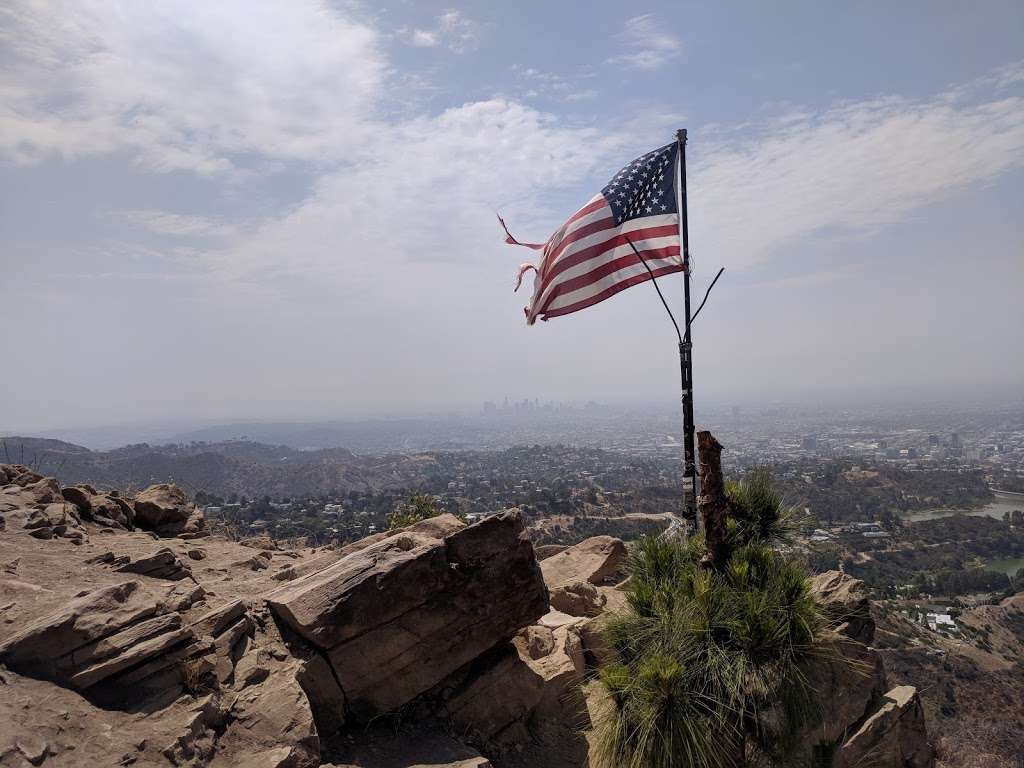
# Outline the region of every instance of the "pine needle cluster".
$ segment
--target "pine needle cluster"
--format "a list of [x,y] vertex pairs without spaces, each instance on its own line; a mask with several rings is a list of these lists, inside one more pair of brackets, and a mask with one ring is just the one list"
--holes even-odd
[[815,715],[799,661],[812,654],[826,623],[808,587],[808,574],[798,562],[773,547],[790,539],[789,517],[766,472],[756,472],[726,489],[733,515],[728,525],[731,554],[720,571],[702,566],[703,538],[643,538],[631,552],[627,595],[629,610],[611,618],[606,635],[622,662],[602,669],[601,678],[615,705],[599,728],[603,768],[731,768],[742,764],[761,747],[770,752],[770,744],[760,745],[762,716],[771,709],[773,723],[792,733]]

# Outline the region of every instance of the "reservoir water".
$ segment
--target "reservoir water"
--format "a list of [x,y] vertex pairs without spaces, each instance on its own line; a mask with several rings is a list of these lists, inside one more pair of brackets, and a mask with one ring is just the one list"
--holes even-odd
[[901,516],[904,521],[913,522],[936,519],[961,514],[972,516],[985,516],[1002,520],[1005,513],[1015,510],[1024,510],[1024,494],[1013,494],[1001,492],[995,492],[995,498],[983,507],[968,509],[939,509],[923,510],[907,513]]
[[1010,576],[1015,576],[1019,569],[1024,569],[1024,557],[1016,558],[1002,558],[989,560],[985,565],[985,569],[1004,573]]
[[[958,514],[973,516],[986,516],[1002,520],[1005,514],[1014,510],[1024,510],[1024,494],[1016,494],[1001,492],[995,492],[995,498],[983,507],[971,509],[935,509],[918,511],[901,516],[904,521],[913,522],[943,518]],[[1024,556],[1016,558],[997,558],[987,561],[984,568],[993,571],[1001,572],[1013,577],[1019,569],[1024,568]]]

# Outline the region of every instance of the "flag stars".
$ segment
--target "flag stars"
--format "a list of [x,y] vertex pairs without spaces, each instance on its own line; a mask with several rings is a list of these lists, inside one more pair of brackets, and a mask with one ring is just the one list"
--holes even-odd
[[674,196],[665,194],[673,191],[671,173],[666,181],[666,170],[673,159],[674,144],[664,149],[648,152],[625,166],[615,175],[602,192],[609,205],[613,220],[617,226],[644,216],[675,212]]

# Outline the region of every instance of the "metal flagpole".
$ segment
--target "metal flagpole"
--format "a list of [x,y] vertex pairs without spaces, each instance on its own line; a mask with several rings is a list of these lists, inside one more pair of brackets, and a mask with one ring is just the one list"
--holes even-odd
[[690,284],[690,258],[688,244],[688,226],[685,149],[687,141],[687,129],[680,129],[676,134],[678,147],[677,172],[677,204],[684,270],[685,333],[679,347],[681,373],[684,432],[684,515],[700,531],[701,525],[697,513],[697,470],[695,461],[692,361]]

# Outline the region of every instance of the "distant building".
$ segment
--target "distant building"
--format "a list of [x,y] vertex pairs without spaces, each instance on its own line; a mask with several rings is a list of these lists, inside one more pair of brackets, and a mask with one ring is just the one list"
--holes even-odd
[[867,531],[874,531],[881,530],[881,525],[877,522],[857,522],[853,524],[857,530],[862,532]]
[[929,627],[932,631],[955,631],[957,628],[955,621],[949,613],[935,613],[929,612],[926,616],[926,620]]

